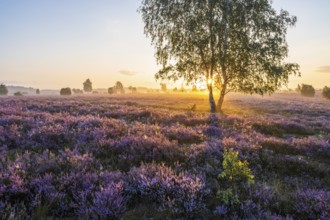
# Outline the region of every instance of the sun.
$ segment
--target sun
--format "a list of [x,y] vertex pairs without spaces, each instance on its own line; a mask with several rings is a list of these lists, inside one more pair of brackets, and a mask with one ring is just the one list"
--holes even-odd
[[213,80],[211,78],[207,80],[207,84],[210,85],[214,84],[213,83]]

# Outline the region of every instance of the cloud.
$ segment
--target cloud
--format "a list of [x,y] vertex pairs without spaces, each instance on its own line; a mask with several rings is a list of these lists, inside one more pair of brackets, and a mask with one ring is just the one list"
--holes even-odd
[[120,70],[119,73],[123,75],[129,76],[133,76],[137,74],[137,72],[126,70]]
[[321,66],[315,71],[325,73],[330,73],[330,66]]

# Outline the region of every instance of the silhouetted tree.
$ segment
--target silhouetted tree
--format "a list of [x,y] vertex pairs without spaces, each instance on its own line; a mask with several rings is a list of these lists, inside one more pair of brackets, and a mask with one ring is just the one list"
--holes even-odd
[[311,85],[302,84],[300,91],[301,95],[307,97],[314,97],[315,95],[315,90],[313,86]]
[[124,87],[122,83],[119,81],[117,81],[114,87],[116,93],[118,93],[118,92],[123,94],[124,93],[125,93]]
[[326,86],[325,86],[322,91],[322,96],[330,101],[330,88]]
[[83,90],[74,88],[75,89],[72,89],[73,94],[83,94]]
[[197,92],[198,90],[197,91],[197,87],[198,86],[194,85],[192,87],[192,92]]
[[86,92],[92,92],[92,81],[91,83],[90,79],[87,79],[83,84],[83,90]]
[[128,89],[131,93],[136,93],[137,92],[137,88],[135,87],[129,86]]
[[298,84],[297,88],[294,90],[299,93],[301,92],[301,86]]
[[40,90],[38,89],[36,89],[36,94],[39,95],[40,94]]
[[[278,13],[272,6],[270,0],[209,0],[205,1],[197,0],[178,0],[174,1],[142,0],[140,10],[145,25],[144,30],[147,36],[151,38],[151,42],[155,47],[155,57],[162,68],[156,75],[156,79],[168,79],[177,80],[183,77],[188,83],[197,80],[205,80],[209,91],[209,103],[212,112],[221,111],[224,97],[228,92],[233,91],[262,94],[275,92],[279,88],[288,83],[288,79],[291,74],[299,74],[299,65],[283,62],[288,55],[288,46],[286,40],[287,28],[295,25],[297,19],[286,11],[282,10]],[[216,106],[213,94],[213,83],[219,88],[220,94]]]
[[110,87],[109,89],[108,87],[108,93],[110,94],[114,94],[115,92],[115,91],[114,87]]
[[8,94],[8,90],[6,85],[4,84],[0,84],[0,95],[7,95]]
[[62,88],[60,91],[60,95],[71,95],[72,94],[71,90],[72,89],[68,87],[66,88]]

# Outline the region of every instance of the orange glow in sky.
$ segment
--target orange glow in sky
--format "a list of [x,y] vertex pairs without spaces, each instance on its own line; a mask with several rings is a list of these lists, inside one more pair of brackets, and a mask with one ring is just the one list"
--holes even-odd
[[[17,0],[15,1],[0,1],[0,82],[9,85],[19,85],[44,89],[59,89],[63,87],[82,88],[82,84],[87,78],[91,79],[94,88],[107,88],[113,85],[117,81],[123,82],[124,86],[141,86],[159,88],[159,82],[155,81],[154,75],[158,69],[154,56],[154,50],[150,44],[150,39],[146,38],[143,32],[143,26],[141,15],[136,11],[141,1],[131,0],[122,1],[114,0],[103,1],[75,0],[68,1],[64,0],[49,1],[39,0]],[[289,53],[288,62],[295,62],[301,65],[302,78],[292,77],[288,86],[293,88],[302,83],[312,84],[316,88],[322,88],[326,85],[330,86],[330,44],[329,40],[330,32],[330,1],[320,0],[273,0],[275,9],[283,8],[299,18],[296,27],[289,29],[288,34]],[[169,86],[177,86],[169,82]]]

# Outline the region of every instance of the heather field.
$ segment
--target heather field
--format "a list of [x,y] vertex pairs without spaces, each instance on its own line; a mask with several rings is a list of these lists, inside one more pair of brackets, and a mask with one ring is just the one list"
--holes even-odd
[[303,98],[295,94],[276,94],[270,97],[249,96],[230,94],[224,104],[224,115],[208,114],[207,94],[126,94],[122,95],[88,95],[65,97],[56,96],[0,97],[0,219],[330,219],[330,103],[318,96],[314,98]]

